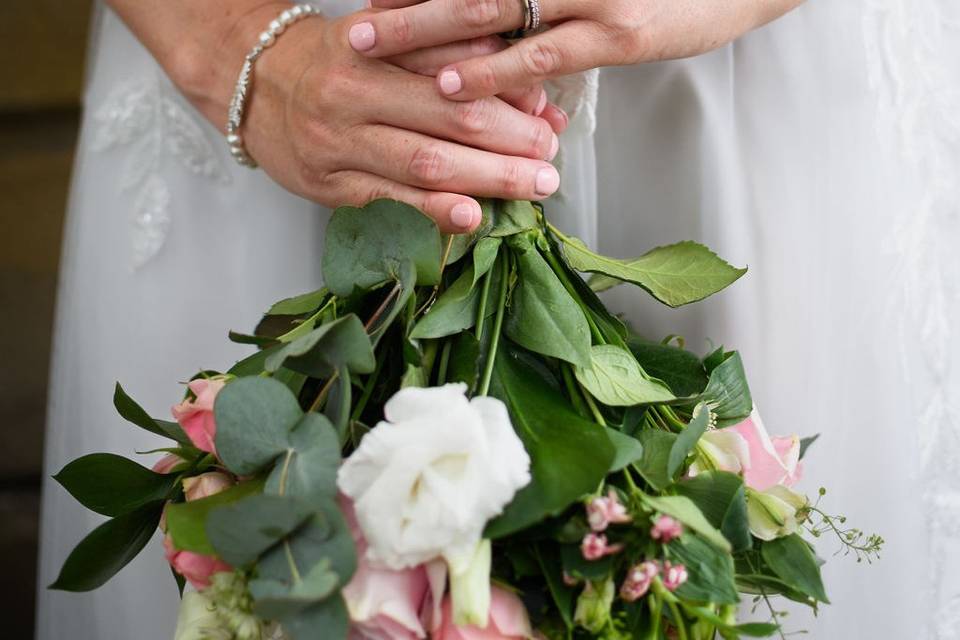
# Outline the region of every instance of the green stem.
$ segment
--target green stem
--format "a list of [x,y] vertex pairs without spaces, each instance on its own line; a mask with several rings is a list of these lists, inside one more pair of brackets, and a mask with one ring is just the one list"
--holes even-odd
[[650,596],[650,607],[652,618],[651,638],[655,640],[659,640],[660,636],[660,625],[662,614],[662,610],[663,602],[655,593]]
[[484,281],[482,286],[480,299],[478,305],[478,309],[476,321],[475,335],[479,343],[483,334],[483,330],[486,311],[492,279],[492,269],[482,277]]
[[581,388],[583,391],[583,396],[594,418],[599,425],[606,427],[606,422],[589,392]]
[[571,367],[563,363],[560,368],[564,383],[571,401],[578,413],[587,417],[589,410],[579,392],[571,372]]
[[686,428],[687,424],[681,421],[669,406],[663,405],[657,406],[657,411],[661,417],[666,419],[671,424],[678,429],[682,430]]
[[445,341],[441,354],[437,377],[437,385],[440,386],[445,384],[452,345],[452,340],[449,339]]
[[673,600],[668,600],[668,605],[676,623],[676,627],[678,634],[678,640],[688,640],[688,636],[685,622],[676,604]]
[[505,313],[506,301],[509,282],[509,256],[505,251],[501,256],[502,275],[497,308],[488,352],[482,380],[478,392],[480,396],[487,395],[491,381]]
[[[331,305],[335,304],[336,297],[332,297],[325,303],[310,317],[306,319],[291,330],[276,338],[280,342],[287,342],[308,332],[320,317]],[[304,329],[309,323],[310,329]]]
[[384,360],[382,357],[376,360],[375,369],[367,379],[362,394],[357,403],[350,417],[350,423],[358,420],[369,400],[381,372]]

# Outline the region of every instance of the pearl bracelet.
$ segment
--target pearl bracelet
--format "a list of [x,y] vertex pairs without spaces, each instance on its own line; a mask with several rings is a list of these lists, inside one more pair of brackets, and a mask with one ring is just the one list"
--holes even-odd
[[256,60],[275,43],[277,38],[291,25],[305,18],[320,14],[320,10],[311,4],[297,4],[284,11],[275,19],[269,23],[267,30],[259,35],[258,42],[246,56],[235,87],[229,109],[226,130],[226,138],[230,148],[230,153],[239,164],[251,168],[256,168],[257,164],[245,149],[240,132],[247,100],[253,78],[253,70]]

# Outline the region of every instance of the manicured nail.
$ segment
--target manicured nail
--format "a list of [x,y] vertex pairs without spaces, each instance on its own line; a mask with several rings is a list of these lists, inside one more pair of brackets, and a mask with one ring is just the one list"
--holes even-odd
[[372,49],[376,43],[376,35],[374,27],[370,22],[362,22],[352,26],[349,31],[348,38],[351,45],[354,50],[363,52]]
[[542,91],[540,98],[534,113],[535,116],[540,116],[543,112],[546,107],[547,103],[547,95],[546,91]]
[[439,77],[439,85],[443,94],[450,95],[457,93],[462,89],[463,83],[460,74],[454,70],[446,70],[441,73]]
[[559,140],[557,134],[552,134],[551,148],[546,159],[548,161],[552,161],[556,156],[559,150]]
[[451,211],[450,216],[450,220],[454,226],[464,229],[469,229],[473,227],[476,219],[480,217],[474,206],[466,203],[462,203],[454,206]]
[[537,174],[535,184],[535,190],[538,195],[544,197],[551,195],[559,188],[560,180],[559,174],[554,167],[540,169]]
[[562,117],[563,121],[563,128],[566,129],[569,125],[569,116],[564,110],[557,106],[554,106],[558,112]]
[[369,9],[372,8],[372,0],[365,0],[365,8]]

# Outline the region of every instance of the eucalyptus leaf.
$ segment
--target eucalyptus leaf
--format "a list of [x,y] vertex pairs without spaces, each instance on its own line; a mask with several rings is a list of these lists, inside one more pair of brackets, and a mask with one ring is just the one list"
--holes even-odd
[[265,315],[286,315],[295,316],[310,313],[316,310],[322,306],[329,295],[329,291],[325,287],[314,291],[284,299],[272,305]]
[[771,571],[785,583],[800,592],[820,602],[829,603],[822,580],[819,564],[809,545],[796,533],[771,541],[762,543],[760,547],[762,557]]
[[363,374],[372,372],[376,364],[372,345],[363,324],[356,315],[350,314],[325,324],[286,344],[267,358],[265,362],[266,371],[274,372],[283,367],[317,378],[324,378],[329,376],[340,367],[346,367],[354,372]]
[[614,459],[615,451],[605,429],[580,417],[561,393],[544,379],[538,371],[526,364],[516,352],[501,345],[495,364],[491,395],[500,399],[507,405],[513,425],[531,458],[531,483],[519,491],[502,515],[489,523],[484,536],[495,539],[520,530],[564,509],[584,495],[592,492],[606,475]]
[[213,509],[207,518],[206,527],[207,537],[219,557],[231,565],[237,567],[243,567],[251,564],[262,554],[279,542],[305,522],[314,513],[309,503],[292,497],[269,494],[251,495],[232,504]]
[[564,252],[571,266],[578,271],[599,273],[641,286],[659,300],[672,307],[676,307],[701,300],[725,288],[746,273],[746,269],[734,268],[703,245],[688,241],[656,248],[638,258],[627,260],[615,259],[592,252],[580,239],[563,237]]
[[410,205],[398,201],[379,199],[361,208],[351,207],[339,207],[332,216],[326,230],[322,265],[324,280],[332,293],[343,297],[351,295],[355,290],[368,291],[385,282],[401,279],[400,274],[411,264],[414,270],[416,285],[436,285],[440,282],[442,252],[441,237],[435,223],[428,217]]
[[631,406],[650,403],[667,402],[675,399],[672,393],[661,383],[648,377],[630,352],[613,345],[593,345],[590,351],[590,365],[586,367],[575,367],[575,374],[578,381],[595,397],[604,404],[611,406]]
[[684,564],[688,572],[688,580],[675,592],[681,599],[721,604],[738,604],[739,599],[734,578],[734,563],[729,553],[710,544],[698,536],[684,535],[678,540],[671,542],[668,548],[670,559]]
[[125,392],[118,382],[115,387],[113,402],[117,411],[124,419],[154,434],[169,438],[186,445],[193,445],[178,423],[151,418],[147,412],[129,396]]
[[103,523],[81,541],[70,553],[57,578],[48,588],[65,591],[82,592],[96,589],[104,584],[138,555],[156,532],[164,506],[164,501],[155,501]]
[[530,241],[523,242],[513,238],[511,244],[517,258],[519,274],[519,283],[513,292],[506,323],[506,334],[515,342],[533,352],[561,359],[581,367],[590,367],[591,355],[591,342],[589,326],[582,310],[566,290],[551,268]]
[[717,528],[711,524],[693,501],[684,496],[652,496],[644,494],[641,499],[647,507],[653,510],[670,516],[678,520],[689,529],[697,533],[705,540],[725,553],[730,554],[732,548],[730,543]]
[[322,561],[313,567],[298,583],[289,588],[281,582],[265,580],[255,580],[250,582],[250,590],[255,600],[255,608],[257,615],[270,620],[283,620],[299,614],[309,607],[325,600],[334,592],[339,583],[338,575],[330,570],[328,562]]
[[99,453],[81,457],[69,463],[54,477],[71,495],[87,508],[102,515],[117,516],[154,502],[167,499],[177,481],[175,474],[161,475],[126,458],[113,454]]
[[341,462],[339,437],[335,428],[325,416],[315,413],[306,413],[288,434],[288,447],[271,472],[267,480],[265,491],[275,493],[299,497],[310,501],[333,499],[336,495],[336,474]]
[[249,475],[259,471],[288,450],[288,432],[300,419],[303,413],[296,398],[284,384],[269,378],[250,377],[237,379],[225,386],[218,395],[214,407],[217,430],[215,441],[218,455],[230,471],[239,475]]
[[[319,603],[290,615],[277,618],[282,625],[285,635],[290,640],[347,640],[350,623],[349,613],[344,600],[340,594],[336,594]],[[254,611],[257,612],[256,605]]]
[[231,504],[263,491],[263,480],[255,480],[241,483],[213,495],[193,501],[168,504],[165,510],[167,531],[176,550],[188,551],[204,555],[214,555],[216,551],[207,536],[206,526],[208,517],[213,510]]

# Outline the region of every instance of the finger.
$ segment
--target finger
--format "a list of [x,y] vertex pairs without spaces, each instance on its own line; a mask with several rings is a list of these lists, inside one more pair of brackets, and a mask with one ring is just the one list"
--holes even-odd
[[437,77],[437,85],[442,95],[455,100],[469,100],[484,96],[492,96],[517,87],[523,87],[544,82],[551,78],[605,65],[607,56],[599,30],[593,23],[582,21],[572,21],[560,25],[543,33],[522,40],[504,51],[456,63],[441,71]]
[[415,207],[433,219],[443,233],[468,233],[481,223],[482,213],[479,202],[467,196],[451,193],[429,191],[401,184],[373,174],[359,171],[345,170],[329,175],[327,181],[332,190],[327,194],[339,204],[358,206],[363,206],[376,199],[387,198],[405,202]]
[[547,162],[500,155],[435,139],[422,134],[384,126],[364,127],[358,135],[358,153],[354,160],[366,171],[387,177],[396,182],[433,191],[471,194],[475,196],[520,200],[540,200],[553,194],[559,187],[560,178],[556,169]]
[[384,9],[407,7],[424,1],[426,0],[369,0],[369,5],[373,8],[386,8]]
[[547,104],[544,110],[539,117],[547,121],[555,133],[559,134],[564,132],[569,126],[569,117],[565,111],[556,105],[551,104]]
[[[429,79],[412,76],[421,82],[411,82],[409,77],[402,77],[397,74],[385,74],[384,80],[369,88],[368,116],[377,122],[404,129],[421,132],[430,136],[458,142],[497,153],[551,161],[559,148],[557,136],[545,120],[520,111],[494,96],[473,101],[455,102],[438,97]],[[389,110],[383,108],[383,104],[391,104]]]
[[[372,14],[366,14],[350,27],[348,37],[351,46],[357,51],[372,57],[385,57],[446,43],[495,34],[521,27],[524,20],[523,0],[431,0],[415,5]],[[568,3],[563,0],[554,0],[543,5],[542,19],[545,22],[565,17],[563,11]]]

